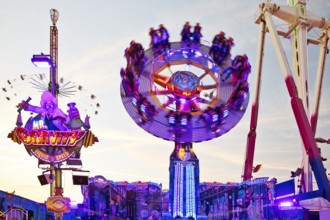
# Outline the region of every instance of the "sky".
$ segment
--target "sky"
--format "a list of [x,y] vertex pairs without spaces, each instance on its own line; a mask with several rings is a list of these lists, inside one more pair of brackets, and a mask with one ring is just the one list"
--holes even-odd
[[[82,147],[81,154],[84,170],[90,170],[90,176],[101,175],[110,180],[117,181],[149,181],[162,184],[164,189],[169,187],[169,157],[174,147],[174,143],[156,137],[144,131],[129,116],[122,103],[120,95],[120,68],[126,66],[126,61],[123,55],[131,40],[139,42],[148,49],[150,40],[148,33],[150,27],[158,28],[159,24],[164,24],[170,34],[170,41],[179,41],[182,26],[187,20],[193,25],[198,22],[202,25],[203,42],[208,43],[221,31],[234,38],[235,45],[232,50],[232,56],[247,53],[252,69],[249,79],[250,87],[250,102],[242,119],[232,130],[220,137],[204,142],[193,144],[194,150],[200,162],[200,182],[241,182],[247,135],[249,131],[252,98],[254,94],[254,82],[258,44],[258,26],[255,21],[260,0],[243,1],[237,0],[228,1],[220,0],[170,0],[166,1],[152,0],[133,1],[123,0],[99,0],[95,1],[79,0],[66,0],[27,0],[0,1],[0,64],[1,88],[8,87],[8,79],[13,85],[10,95],[0,91],[0,190],[10,192],[40,202],[46,201],[49,196],[49,185],[41,186],[37,178],[42,172],[38,167],[36,158],[28,154],[23,146],[13,142],[6,137],[15,127],[17,114],[16,106],[20,101],[32,97],[31,104],[39,105],[40,93],[29,81],[43,73],[48,76],[49,70],[36,68],[31,62],[32,54],[49,53],[49,28],[51,24],[48,10],[55,8],[61,13],[57,24],[59,32],[59,77],[73,85],[80,85],[84,88],[68,100],[59,100],[60,106],[64,106],[71,101],[75,101],[82,117],[86,114],[90,115],[91,130],[98,137],[99,142],[87,148]],[[254,159],[254,164],[263,164],[262,168],[254,177],[275,177],[280,182],[290,179],[290,172],[301,166],[302,154],[300,137],[290,105],[290,101],[281,71],[269,35],[266,36],[256,147]],[[328,57],[325,66],[325,73],[318,126],[315,136],[329,139],[330,112],[329,81],[330,62]],[[308,55],[311,107],[313,102],[319,47],[311,45],[308,49]],[[81,202],[82,198],[80,187],[72,184],[72,171],[63,171],[63,180],[64,195],[74,201]],[[309,10],[322,17],[330,18],[330,3],[326,0],[311,0],[306,2]],[[292,59],[289,38],[282,41],[290,64]],[[324,157],[330,156],[329,145],[319,143]],[[279,5],[286,5],[286,0],[273,1]],[[316,37],[319,30],[312,30],[309,34]],[[25,112],[22,116],[24,121],[28,120],[29,114]],[[324,167],[330,169],[330,161],[325,161]],[[276,21],[279,28],[284,26],[280,21]],[[95,103],[100,106],[95,114]],[[91,94],[97,98],[91,100]],[[21,74],[26,80],[20,79]]]

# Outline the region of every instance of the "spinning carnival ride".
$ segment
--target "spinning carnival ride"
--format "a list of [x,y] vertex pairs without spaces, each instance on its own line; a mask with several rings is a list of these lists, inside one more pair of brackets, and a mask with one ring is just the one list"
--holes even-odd
[[233,68],[231,58],[227,56],[220,66],[214,62],[212,58],[209,54],[210,47],[201,44],[186,47],[179,42],[177,43],[171,43],[171,49],[166,50],[161,54],[154,54],[152,48],[145,51],[144,54],[143,64],[140,70],[130,69],[129,64],[126,70],[126,76],[131,70],[134,78],[132,87],[123,76],[121,87],[121,95],[123,103],[128,113],[137,124],[148,132],[156,136],[171,141],[188,143],[206,141],[217,137],[227,132],[237,124],[244,114],[249,98],[249,91],[247,79],[237,81],[232,71]]
[[[226,38],[224,32],[220,32],[220,34],[216,35],[211,46],[204,45],[198,41],[190,40],[182,36],[182,42],[168,42],[168,33],[167,39],[156,42],[152,39],[151,48],[144,50],[141,44],[132,41],[125,51],[127,62],[126,68],[121,70],[122,83],[120,88],[122,101],[128,113],[137,124],[148,132],[163,139],[175,142],[175,148],[170,157],[170,213],[172,217],[192,217],[196,219],[199,212],[199,195],[198,191],[199,181],[199,171],[198,160],[192,148],[192,143],[210,140],[226,133],[238,123],[244,114],[249,101],[249,90],[248,77],[251,67],[245,54],[236,56],[232,59],[230,52],[232,45],[232,38]],[[162,39],[163,32],[159,29],[159,39]]]

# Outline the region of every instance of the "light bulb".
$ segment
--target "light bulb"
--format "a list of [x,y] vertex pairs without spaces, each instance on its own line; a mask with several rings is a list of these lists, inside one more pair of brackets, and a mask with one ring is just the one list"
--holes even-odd
[[51,10],[50,8],[50,15],[52,22],[53,25],[55,26],[59,17],[59,13],[56,9],[52,8]]

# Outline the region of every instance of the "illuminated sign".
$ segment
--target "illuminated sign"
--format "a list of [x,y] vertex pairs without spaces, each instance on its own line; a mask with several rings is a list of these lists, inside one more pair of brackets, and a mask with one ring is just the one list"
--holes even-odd
[[19,127],[14,130],[14,134],[18,139],[18,140],[24,144],[28,152],[44,162],[52,163],[56,163],[64,161],[70,157],[76,152],[80,152],[81,141],[85,136],[89,132],[82,130],[66,131],[62,131],[42,130],[41,131],[35,130],[28,131],[26,128]]
[[108,183],[107,179],[104,177],[100,175],[96,176],[95,176],[93,180],[95,185],[99,188],[104,188]]
[[49,197],[46,204],[47,208],[47,210],[51,212],[62,213],[70,212],[70,198],[68,198],[61,196],[52,196],[54,197]]
[[25,128],[20,127],[16,127],[13,132],[9,133],[8,138],[10,138],[15,142],[19,143],[19,144],[23,143],[28,153],[47,163],[58,163],[66,160],[75,154],[80,152],[82,145],[87,147],[92,145],[99,140],[94,136],[90,130],[80,130],[64,131],[42,130],[33,130],[29,131]]
[[84,137],[87,132],[82,130],[66,131],[57,131],[45,130],[39,131],[33,130],[29,132],[24,128],[16,128],[15,130],[15,134],[24,145],[41,146],[56,146],[61,147],[59,146],[68,147],[74,147],[77,143],[79,141]]
[[[23,143],[28,153],[35,156],[40,160],[47,163],[58,163],[64,161],[73,156],[79,154],[82,146],[89,147],[99,140],[95,137],[89,129],[90,128],[88,115],[83,123],[80,117],[79,111],[75,106],[75,102],[68,103],[68,114],[65,114],[58,106],[58,102],[51,92],[47,91],[44,91],[41,97],[40,106],[35,106],[29,103],[31,97],[19,104],[17,123],[17,127],[12,132],[8,134],[8,137],[19,144]],[[23,127],[22,126],[21,110],[37,113],[38,115],[29,119]]]
[[254,185],[267,183],[265,182],[267,181],[269,177],[262,177],[254,179],[244,181],[237,185]]

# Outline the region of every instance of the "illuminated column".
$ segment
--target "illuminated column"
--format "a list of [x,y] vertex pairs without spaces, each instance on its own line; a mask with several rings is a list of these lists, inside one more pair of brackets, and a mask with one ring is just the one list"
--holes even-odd
[[170,157],[170,169],[169,167],[170,175],[169,200],[171,209],[170,211],[173,218],[178,217],[185,218],[190,217],[197,218],[199,207],[199,161],[192,149],[192,143],[175,143],[175,147]]
[[195,218],[196,220],[196,198],[195,194],[196,190],[195,182],[194,169],[194,163],[192,162],[188,162],[188,163],[186,166],[186,216],[191,216]]
[[173,216],[178,216],[183,217],[183,175],[183,167],[182,163],[178,162],[174,165],[175,169],[174,186],[173,192],[174,190],[173,207]]

